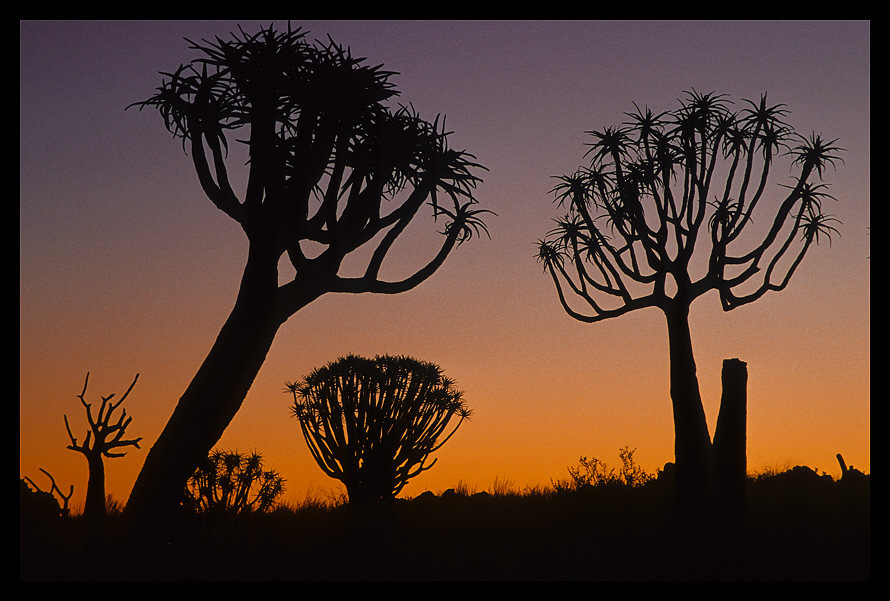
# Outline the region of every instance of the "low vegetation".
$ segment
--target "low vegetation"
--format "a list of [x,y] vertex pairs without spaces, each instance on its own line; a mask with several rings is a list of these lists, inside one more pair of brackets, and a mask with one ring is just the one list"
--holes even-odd
[[186,519],[166,538],[155,545],[135,544],[125,536],[123,517],[110,512],[103,538],[90,544],[101,546],[103,562],[82,553],[85,526],[81,515],[59,520],[49,529],[32,529],[21,537],[21,578],[26,579],[306,580],[667,580],[708,579],[859,580],[870,578],[870,477],[850,469],[838,480],[805,467],[748,476],[745,493],[746,510],[741,539],[726,537],[711,516],[701,515],[696,526],[681,528],[674,517],[668,470],[625,478],[626,468],[634,468],[633,452],[623,449],[622,467],[612,470],[605,463],[585,458],[569,470],[572,480],[555,480],[548,486],[519,489],[505,480],[494,483],[489,491],[476,491],[464,483],[438,494],[428,492],[378,508],[357,511],[344,498],[310,496],[301,504],[279,505],[266,512],[246,511],[211,523],[196,517]]
[[198,467],[187,483],[183,504],[190,512],[206,514],[224,514],[228,513],[263,512],[270,510],[284,491],[284,479],[274,470],[264,468],[261,453],[253,452],[248,454],[235,451],[213,450]]

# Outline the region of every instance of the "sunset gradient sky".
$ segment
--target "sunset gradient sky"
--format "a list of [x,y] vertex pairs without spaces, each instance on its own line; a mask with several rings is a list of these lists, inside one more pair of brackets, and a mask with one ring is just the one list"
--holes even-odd
[[[649,472],[673,458],[666,324],[655,309],[588,326],[566,316],[535,254],[535,244],[561,215],[549,193],[556,177],[582,165],[589,130],[620,124],[636,103],[658,112],[673,109],[685,90],[725,92],[738,105],[767,91],[770,102],[787,104],[789,122],[800,134],[819,133],[844,148],[843,163],[825,175],[834,197],[826,210],[840,220],[841,236],[812,249],[787,290],[725,314],[712,293],[692,307],[691,329],[705,409],[712,434],[719,408],[721,360],[737,356],[748,363],[748,471],[806,465],[839,477],[836,452],[857,468],[870,473],[870,22],[500,21],[294,21],[315,39],[332,38],[392,72],[403,103],[410,103],[428,120],[444,113],[452,147],[471,151],[488,170],[476,193],[482,206],[499,214],[488,220],[491,235],[460,246],[437,273],[415,290],[397,296],[327,295],[296,314],[282,327],[255,384],[217,447],[258,452],[288,480],[286,498],[295,502],[339,488],[313,463],[283,385],[344,354],[405,354],[437,363],[463,390],[474,417],[437,453],[438,464],[405,487],[402,497],[462,485],[488,491],[498,482],[519,489],[565,478],[582,454],[618,464],[618,449],[628,444]],[[87,426],[77,395],[89,370],[88,400],[125,391],[137,372],[141,375],[125,406],[133,419],[127,435],[143,436],[142,448],[106,462],[107,492],[124,502],[146,455],[232,308],[248,245],[239,227],[206,199],[183,148],[165,129],[158,112],[123,109],[152,95],[164,72],[196,57],[184,39],[201,40],[238,30],[235,21],[23,21],[20,32],[20,475],[48,485],[39,467],[50,471],[61,488],[76,486],[72,506],[82,507],[88,474],[85,458],[69,450],[63,414],[80,437]],[[421,214],[403,247],[406,272],[434,253],[440,225]],[[770,178],[774,190],[788,179],[787,161]],[[239,22],[249,34],[270,22]]]

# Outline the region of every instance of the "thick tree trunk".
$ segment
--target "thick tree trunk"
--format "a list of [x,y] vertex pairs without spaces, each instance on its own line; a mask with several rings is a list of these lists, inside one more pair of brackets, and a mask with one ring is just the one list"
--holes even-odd
[[268,322],[266,315],[273,312],[273,306],[262,312],[257,308],[248,309],[236,305],[206,359],[181,398],[160,436],[149,452],[129,498],[125,511],[138,522],[169,519],[178,506],[187,480],[201,460],[209,453],[239,409],[263,362],[270,347],[277,328]]
[[[184,393],[160,436],[149,452],[127,502],[126,511],[131,524],[144,532],[163,530],[175,516],[188,478],[217,442],[239,409],[268,353],[281,322],[277,302],[277,257],[270,253],[264,254],[251,248],[237,300],[208,355]],[[303,306],[320,294],[307,289]]]
[[87,456],[89,472],[88,481],[88,485],[84,508],[84,518],[92,526],[100,525],[105,515],[105,480],[104,465],[101,453],[92,453]]
[[677,488],[682,497],[697,496],[703,497],[707,490],[711,448],[710,438],[699,389],[688,321],[688,305],[680,303],[671,306],[666,313],[668,326],[670,365],[670,391],[673,409],[675,433],[675,456]]

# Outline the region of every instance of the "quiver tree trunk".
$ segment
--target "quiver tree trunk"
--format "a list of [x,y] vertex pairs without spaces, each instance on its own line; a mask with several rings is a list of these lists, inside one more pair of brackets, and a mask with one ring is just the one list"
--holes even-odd
[[135,522],[152,530],[165,525],[180,504],[185,485],[195,468],[222,436],[225,429],[239,409],[263,362],[270,347],[277,328],[268,323],[268,318],[256,309],[251,310],[236,307],[226,322],[206,359],[181,398],[157,441],[150,450],[127,503],[126,512]]
[[91,527],[96,527],[101,526],[104,521],[105,515],[105,479],[104,464],[101,452],[88,454],[88,467],[89,471],[87,491],[84,508],[84,517]]
[[[217,442],[239,409],[263,363],[281,324],[277,293],[277,264],[252,247],[237,300],[233,309],[206,358],[179,401],[172,415],[157,441],[150,450],[128,500],[126,511],[133,524],[147,532],[158,531],[169,525],[179,507],[188,478]],[[300,306],[305,305],[321,293],[312,291],[315,287],[307,285]]]
[[[670,391],[674,416],[675,438],[676,483],[681,504],[688,505],[695,503],[695,499],[702,500],[708,488],[711,442],[699,389],[688,321],[688,306],[675,305],[666,312],[668,324],[670,363]],[[696,510],[689,505],[688,510]]]

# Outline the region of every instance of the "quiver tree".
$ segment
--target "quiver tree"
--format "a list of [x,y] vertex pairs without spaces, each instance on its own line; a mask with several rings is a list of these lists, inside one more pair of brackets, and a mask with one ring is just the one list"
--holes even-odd
[[85,410],[89,427],[82,443],[78,443],[70,427],[67,416],[64,415],[65,426],[71,443],[67,448],[79,452],[84,455],[88,462],[89,476],[84,511],[84,518],[91,523],[101,522],[105,515],[105,483],[104,458],[124,457],[127,453],[114,450],[129,446],[138,448],[142,437],[131,439],[123,439],[126,429],[133,419],[127,415],[124,408],[114,422],[112,415],[121,405],[134,387],[139,375],[135,376],[133,381],[117,402],[112,402],[115,393],[101,397],[101,404],[94,417],[92,404],[84,400],[88,383],[89,374],[87,372],[82,392],[77,396]]
[[284,490],[284,479],[274,470],[264,470],[262,456],[258,453],[243,454],[236,451],[215,450],[202,462],[189,479],[185,492],[185,504],[192,510],[198,513],[215,514],[233,514],[249,512],[265,512],[271,509]]
[[[660,310],[666,316],[670,359],[670,391],[674,416],[677,480],[682,490],[699,489],[707,484],[710,439],[699,391],[688,320],[691,303],[708,292],[715,289],[725,312],[754,301],[769,291],[782,291],[812,244],[836,232],[833,217],[823,212],[823,200],[830,198],[821,180],[825,166],[834,164],[839,148],[819,135],[799,136],[784,121],[784,105],[769,106],[765,95],[734,113],[724,95],[689,92],[676,110],[654,114],[649,109],[628,113],[629,122],[590,133],[589,165],[559,179],[552,192],[566,214],[539,244],[537,257],[552,278],[561,304],[569,316],[589,324],[650,307]],[[778,187],[766,186],[775,159],[784,153],[791,156],[791,181]]]
[[[445,376],[437,365],[408,357],[380,356],[370,359],[349,355],[313,371],[301,381],[286,385],[293,397],[293,413],[299,420],[304,437],[314,459],[326,474],[344,483],[351,504],[361,505],[394,498],[410,479],[431,468],[437,459],[427,464],[428,457],[450,439],[470,413],[453,381]],[[448,434],[442,437],[454,418],[458,418]]]
[[[210,201],[240,226],[248,241],[247,259],[234,308],[205,360],[178,403],[162,433],[150,451],[129,498],[126,511],[143,523],[165,520],[178,503],[185,482],[215,444],[240,407],[280,327],[292,314],[327,292],[395,294],[414,288],[437,270],[455,246],[486,229],[472,193],[478,181],[472,155],[449,148],[443,120],[425,121],[411,108],[390,109],[383,103],[397,95],[387,70],[368,66],[336,43],[308,43],[300,30],[274,31],[272,26],[253,35],[244,34],[190,45],[201,56],[168,74],[155,95],[135,106],[156,108],[190,155],[201,186]],[[403,279],[384,279],[380,272],[397,238],[426,204],[435,222],[439,220],[443,239],[437,252]],[[246,186],[240,195],[230,182],[227,160],[230,141],[236,133],[248,154]],[[361,248],[367,264],[352,274],[339,273],[345,257]],[[292,274],[279,273],[279,260],[285,257]]]

